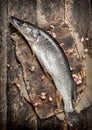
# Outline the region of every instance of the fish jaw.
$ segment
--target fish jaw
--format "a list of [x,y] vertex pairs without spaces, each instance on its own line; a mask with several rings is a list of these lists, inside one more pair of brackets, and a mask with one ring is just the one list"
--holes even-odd
[[10,23],[13,24],[14,27],[17,28],[21,33],[21,29],[22,27],[23,21],[19,19],[14,17],[15,16],[11,16],[9,19]]

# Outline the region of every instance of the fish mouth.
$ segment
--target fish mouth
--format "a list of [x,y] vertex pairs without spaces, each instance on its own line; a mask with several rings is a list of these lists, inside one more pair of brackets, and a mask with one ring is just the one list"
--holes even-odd
[[9,19],[10,23],[14,25],[18,30],[20,29],[22,24],[23,24],[23,21],[19,19],[14,17],[15,16],[11,16]]

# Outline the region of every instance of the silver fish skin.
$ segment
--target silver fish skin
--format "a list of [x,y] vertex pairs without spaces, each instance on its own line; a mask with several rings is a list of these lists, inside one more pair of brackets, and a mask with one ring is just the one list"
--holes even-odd
[[59,45],[57,41],[51,36],[43,30],[40,28],[30,23],[23,21],[12,16],[11,18],[10,16],[10,21],[15,28],[24,36],[31,48],[33,52],[36,56],[38,60],[45,72],[48,72],[51,76],[56,87],[63,99],[64,104],[64,108],[68,124],[71,126],[73,126],[77,124],[79,119],[78,118],[78,114],[75,110],[72,103],[73,98],[76,98],[76,91],[75,87],[70,70],[68,61],[66,56],[63,50]]

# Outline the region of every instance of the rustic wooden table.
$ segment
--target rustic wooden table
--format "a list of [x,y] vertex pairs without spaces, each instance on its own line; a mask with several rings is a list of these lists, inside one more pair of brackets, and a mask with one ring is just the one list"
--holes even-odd
[[[91,0],[80,1],[80,0],[75,1],[69,0],[52,0],[54,1],[48,0],[19,0],[21,1],[16,0],[12,1],[13,0],[1,0],[0,3],[0,61],[0,130],[9,129],[7,130],[15,129],[13,130],[20,129],[46,130],[48,129],[59,130],[63,129],[68,130],[68,129],[87,130],[91,130],[92,128],[91,121],[92,123],[92,107],[90,106],[92,103],[92,70],[91,72],[92,64],[92,17],[91,19],[92,9],[91,10],[92,5]],[[81,57],[85,48],[89,50],[87,54],[87,59],[82,61],[86,72],[86,83],[87,89],[85,89],[85,93],[76,109],[83,110],[80,115],[80,125],[76,128],[70,128],[69,126],[65,127],[63,121],[60,121],[53,113],[57,108],[55,100],[55,88],[53,84],[49,79],[45,77],[45,81],[43,81],[43,72],[41,68],[37,62],[32,62],[32,53],[27,45],[22,46],[20,42],[17,47],[21,46],[20,56],[24,56],[25,62],[20,62],[16,54],[16,44],[11,38],[12,33],[17,31],[9,22],[9,17],[13,15],[16,17],[33,23],[49,32],[51,32],[54,38],[56,38],[59,43],[71,43],[76,42]],[[47,91],[52,98],[54,103],[47,101],[46,106],[44,103],[40,110],[38,107],[34,109],[33,105],[25,100],[21,92],[19,91],[20,83],[19,79],[21,79],[22,86],[25,86],[23,77],[20,77],[24,74],[25,81],[27,85],[31,86],[31,89],[29,88],[28,92],[32,92],[31,94],[31,98],[34,103],[38,102],[38,98],[41,104],[43,101],[40,100],[38,95],[43,91]],[[32,75],[32,72],[26,70],[36,64],[37,69],[36,73]],[[22,42],[26,43],[25,39],[21,36]],[[40,119],[39,116],[47,118],[45,119]],[[31,85],[30,83],[28,78],[32,79],[31,80]],[[81,38],[83,43],[80,42]],[[84,110],[83,109],[86,107],[88,107]],[[26,65],[30,64],[30,66]],[[48,86],[46,90],[47,84]]]

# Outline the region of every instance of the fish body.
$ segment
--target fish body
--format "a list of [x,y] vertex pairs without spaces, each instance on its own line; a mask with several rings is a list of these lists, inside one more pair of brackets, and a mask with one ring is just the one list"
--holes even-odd
[[18,19],[12,16],[10,19],[10,21],[20,33],[24,36],[31,48],[33,52],[36,56],[38,60],[45,72],[48,72],[52,78],[54,83],[56,87],[63,99],[64,104],[64,108],[67,120],[67,121],[71,127],[72,126],[78,123],[78,116],[73,106],[73,98],[76,98],[76,91],[75,87],[70,70],[68,61],[66,56],[63,50],[59,45],[57,41],[51,36],[43,30],[40,28],[32,24]]

